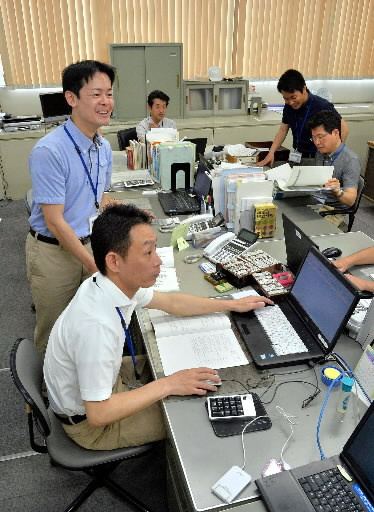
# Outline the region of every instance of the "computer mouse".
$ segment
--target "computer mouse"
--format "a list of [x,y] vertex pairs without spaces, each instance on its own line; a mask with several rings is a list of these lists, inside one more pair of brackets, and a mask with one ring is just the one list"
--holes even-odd
[[322,252],[323,255],[328,258],[334,258],[339,257],[342,253],[342,251],[338,248],[334,247],[331,247],[324,249]]

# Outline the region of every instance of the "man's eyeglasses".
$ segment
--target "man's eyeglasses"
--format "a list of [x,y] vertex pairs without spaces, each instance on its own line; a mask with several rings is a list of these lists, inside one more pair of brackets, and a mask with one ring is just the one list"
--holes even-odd
[[312,136],[310,139],[310,141],[315,142],[320,142],[329,134],[327,133],[322,135]]

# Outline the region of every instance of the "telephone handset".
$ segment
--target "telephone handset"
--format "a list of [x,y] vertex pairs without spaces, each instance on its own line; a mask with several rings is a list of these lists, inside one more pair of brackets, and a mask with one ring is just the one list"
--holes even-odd
[[222,214],[218,213],[214,218],[211,214],[204,214],[195,216],[191,218],[186,219],[181,223],[190,223],[186,237],[186,240],[191,240],[193,234],[198,233],[206,233],[220,231],[216,229],[224,223],[224,218]]
[[207,213],[205,214],[201,214],[192,216],[187,218],[182,221],[181,220],[181,224],[191,224],[199,222],[206,221],[213,219],[213,214],[211,213]]
[[258,234],[250,231],[242,227],[237,236],[232,232],[222,235],[210,243],[205,249],[203,253],[204,256],[214,263],[224,263],[248,250],[257,240]]

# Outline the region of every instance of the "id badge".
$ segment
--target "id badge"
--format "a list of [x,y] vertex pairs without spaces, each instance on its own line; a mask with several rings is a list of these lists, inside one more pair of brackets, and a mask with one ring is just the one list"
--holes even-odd
[[94,221],[95,221],[99,214],[96,214],[96,215],[89,217],[89,231],[90,235],[92,234],[92,230]]
[[297,151],[290,151],[289,155],[289,159],[288,159],[290,162],[299,163],[301,162],[302,155],[303,154]]

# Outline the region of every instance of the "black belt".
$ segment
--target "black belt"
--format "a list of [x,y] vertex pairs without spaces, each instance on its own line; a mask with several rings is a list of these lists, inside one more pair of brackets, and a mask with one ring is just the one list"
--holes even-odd
[[86,415],[78,415],[70,416],[60,415],[55,412],[54,411],[55,416],[64,424],[69,425],[73,425],[78,424],[82,422],[87,419]]
[[[54,238],[37,233],[31,228],[30,229],[30,233],[33,237],[42,242],[55,245],[59,245],[59,241],[55,238]],[[80,242],[84,245],[90,242],[91,239],[89,234],[87,236],[79,238]]]

